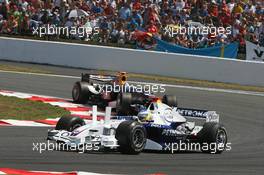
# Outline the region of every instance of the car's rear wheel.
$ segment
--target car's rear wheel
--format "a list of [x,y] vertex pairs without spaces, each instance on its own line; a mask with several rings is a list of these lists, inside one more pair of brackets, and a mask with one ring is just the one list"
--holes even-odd
[[84,104],[88,101],[89,95],[90,92],[88,87],[89,85],[89,83],[85,82],[76,82],[73,87],[72,92],[72,97],[74,102],[80,104]]
[[[208,122],[204,124],[202,129],[198,134],[199,141],[201,145],[202,151],[208,153],[221,153],[225,150],[227,142],[227,134],[226,130],[223,125],[213,122]],[[206,145],[208,146],[205,146]]]
[[130,111],[130,106],[132,102],[132,93],[119,93],[117,97],[116,107],[116,111],[118,115],[129,115]]
[[178,106],[177,97],[174,95],[164,95],[162,99],[162,102],[168,105],[169,106],[173,107],[177,107]]
[[58,130],[66,130],[70,132],[71,132],[77,128],[81,127],[81,126],[85,125],[85,124],[84,120],[78,117],[70,116],[64,116],[60,118],[56,125],[55,129]]
[[125,121],[121,123],[120,124],[116,131],[116,138],[118,141],[119,146],[119,150],[121,153],[128,154],[138,154],[144,150],[146,143],[146,130],[143,125],[136,121]]

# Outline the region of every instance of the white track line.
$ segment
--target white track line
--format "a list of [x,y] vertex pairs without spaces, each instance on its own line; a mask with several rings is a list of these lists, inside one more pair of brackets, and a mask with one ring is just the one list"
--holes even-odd
[[[144,84],[157,85],[161,85],[166,87],[177,88],[190,89],[194,90],[209,91],[214,92],[229,93],[245,95],[264,96],[264,93],[251,91],[236,90],[226,89],[211,88],[203,87],[192,86],[178,85],[169,84],[155,83],[142,82],[134,81],[128,81],[129,83]],[[80,79],[80,77],[78,76],[61,75],[55,74],[50,74],[36,73],[24,72],[12,71],[8,71],[0,70],[0,72],[6,73],[21,74],[26,75],[45,76],[50,77],[67,78],[76,79]]]
[[10,71],[0,70],[0,72],[7,73],[19,74],[30,75],[42,76],[53,77],[65,78],[80,79],[80,77],[74,76],[61,75],[53,74],[38,73],[24,72],[14,71]]
[[4,120],[0,120],[7,123],[11,125],[12,126],[27,126],[42,127],[51,127],[51,125],[41,123],[33,121],[27,120],[22,120],[6,119],[2,119]]
[[[33,96],[40,96],[40,95],[28,93],[19,92],[15,92],[15,95],[14,93],[2,92],[1,93],[1,88],[0,91],[0,95],[3,95],[13,97],[11,96],[20,98],[24,99],[22,98],[29,98]],[[41,97],[48,98],[55,98],[67,101],[72,101],[72,99],[66,98],[64,98],[52,96],[41,95]],[[78,106],[77,103],[76,105]],[[52,103],[51,101],[50,103]],[[74,107],[76,107],[75,105]]]

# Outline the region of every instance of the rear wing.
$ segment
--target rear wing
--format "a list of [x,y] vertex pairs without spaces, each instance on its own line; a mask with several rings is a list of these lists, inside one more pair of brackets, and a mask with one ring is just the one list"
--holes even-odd
[[109,83],[117,79],[117,76],[108,75],[92,74],[83,74],[82,72],[81,77],[81,81],[84,81],[89,83],[93,82],[93,83],[97,82],[98,83]]
[[216,111],[212,111],[196,109],[184,108],[177,108],[177,112],[183,116],[187,118],[202,119],[203,119],[207,122],[217,122],[218,124],[219,120],[219,114],[216,113]]

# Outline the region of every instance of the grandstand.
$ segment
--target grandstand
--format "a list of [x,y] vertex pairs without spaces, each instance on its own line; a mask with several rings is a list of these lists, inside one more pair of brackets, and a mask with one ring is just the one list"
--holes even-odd
[[[191,49],[196,49],[207,48],[230,44],[236,42],[239,44],[239,52],[245,54],[246,40],[251,42],[260,46],[264,46],[264,1],[260,0],[156,0],[54,0],[0,0],[0,35],[4,34],[17,36],[20,35],[27,36],[42,37],[50,39],[63,39],[87,41],[91,41],[96,44],[107,43],[116,43],[120,45],[128,44],[142,49],[155,49],[156,42],[155,38],[166,42],[173,45]],[[214,32],[210,31],[206,33],[180,32],[172,36],[167,31],[167,27],[176,28],[182,27],[189,28],[194,25],[200,27],[216,28],[230,29],[222,32]],[[43,31],[43,35],[38,35]],[[85,30],[89,27],[89,31]]]

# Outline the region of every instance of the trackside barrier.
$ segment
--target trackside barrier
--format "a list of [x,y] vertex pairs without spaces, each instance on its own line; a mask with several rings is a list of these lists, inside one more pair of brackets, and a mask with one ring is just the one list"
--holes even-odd
[[25,62],[42,63],[55,65],[75,67],[80,68],[99,69],[149,74],[176,77],[182,78],[204,80],[228,83],[233,83],[245,85],[260,86],[264,86],[264,63],[248,61],[225,59],[210,57],[188,55],[169,53],[118,48],[117,48],[67,43],[63,43],[44,41],[17,39],[4,37],[0,37],[0,60],[9,60]]

